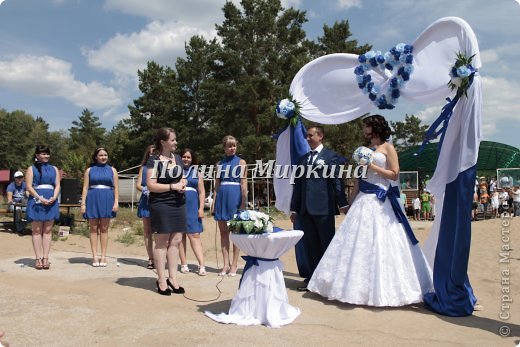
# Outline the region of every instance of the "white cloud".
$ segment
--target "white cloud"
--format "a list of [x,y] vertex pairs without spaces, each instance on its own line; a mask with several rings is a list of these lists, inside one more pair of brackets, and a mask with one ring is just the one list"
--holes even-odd
[[136,77],[138,69],[142,69],[146,67],[147,62],[153,60],[163,65],[173,66],[177,57],[184,56],[185,52],[184,45],[194,35],[201,35],[208,39],[216,36],[216,32],[212,31],[207,31],[188,26],[180,25],[174,22],[167,22],[153,21],[146,26],[142,31],[130,34],[118,34],[112,38],[98,49],[92,49],[84,48],[83,53],[87,57],[89,65],[97,69],[111,71],[118,77],[124,76],[128,76]]
[[[222,8],[227,0],[149,0],[145,1],[139,0],[105,0],[105,9],[119,11],[128,14],[145,17],[155,20],[173,21],[189,23],[193,26],[209,29],[214,28],[214,23],[220,23],[223,19],[223,15]],[[238,6],[241,1],[238,0],[231,1]]]
[[[482,134],[484,139],[495,138],[497,142],[502,142],[496,136],[505,131],[510,125],[518,123],[518,112],[517,101],[520,84],[515,81],[499,78],[484,76],[482,79],[483,99],[482,122]],[[439,116],[442,105],[436,106],[429,106],[416,114],[424,124],[430,124]]]
[[286,9],[291,7],[298,8],[299,8],[301,4],[301,0],[283,0],[281,1],[282,7]]
[[107,87],[96,81],[86,83],[76,80],[71,70],[71,64],[67,62],[53,57],[47,56],[20,55],[9,61],[0,61],[0,85],[9,89],[33,96],[42,97],[61,97],[80,107],[93,108],[98,108],[115,107],[121,105],[122,101],[117,93],[113,88]]
[[337,7],[341,9],[347,9],[352,7],[356,7],[361,8],[362,6],[362,0],[337,0]]

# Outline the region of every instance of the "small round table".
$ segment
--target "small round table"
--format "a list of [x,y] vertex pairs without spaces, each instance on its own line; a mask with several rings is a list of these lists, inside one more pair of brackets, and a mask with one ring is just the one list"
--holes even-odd
[[283,275],[283,263],[277,259],[294,246],[304,234],[302,230],[291,230],[259,235],[231,234],[231,239],[243,252],[247,254],[246,263],[239,288],[231,303],[229,313],[214,314],[208,311],[204,313],[215,321],[227,324],[231,323],[241,325],[258,325],[262,324],[273,328],[277,328],[292,322],[299,316],[300,310],[290,305],[289,303]]

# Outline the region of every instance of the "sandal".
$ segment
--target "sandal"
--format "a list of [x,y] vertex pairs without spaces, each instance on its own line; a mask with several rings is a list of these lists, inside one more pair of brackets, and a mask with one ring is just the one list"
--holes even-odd
[[35,269],[38,270],[39,270],[43,269],[42,260],[43,259],[37,258],[35,260]]
[[204,266],[199,266],[198,273],[199,276],[206,276],[206,274],[207,274]]
[[190,271],[187,264],[181,264],[180,272],[184,274],[189,273]]
[[50,269],[50,264],[48,260],[48,258],[42,258],[42,263],[43,261],[42,268],[46,270]]
[[155,268],[154,265],[153,260],[151,259],[148,260],[147,269],[153,270]]

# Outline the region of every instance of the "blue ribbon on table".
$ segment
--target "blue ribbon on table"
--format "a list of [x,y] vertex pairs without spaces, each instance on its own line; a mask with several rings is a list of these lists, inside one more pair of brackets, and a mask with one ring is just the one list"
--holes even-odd
[[375,194],[380,201],[384,202],[387,197],[389,198],[394,213],[398,220],[403,226],[406,232],[408,237],[414,246],[418,242],[406,217],[401,207],[400,198],[400,193],[398,187],[390,185],[387,190],[381,187],[368,182],[364,180],[360,180],[359,187],[360,191],[364,193],[371,194]]
[[278,258],[272,259],[268,259],[259,257],[249,256],[242,256],[242,258],[246,261],[239,284],[239,288],[240,288],[242,281],[243,278],[245,274],[253,265],[255,266],[259,266],[258,260],[259,261],[266,261],[270,262],[278,260]]

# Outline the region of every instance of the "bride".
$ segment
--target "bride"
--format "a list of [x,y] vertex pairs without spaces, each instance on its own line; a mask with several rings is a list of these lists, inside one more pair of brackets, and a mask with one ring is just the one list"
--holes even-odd
[[[352,204],[344,220],[326,251],[307,286],[308,290],[319,294],[330,299],[353,304],[375,306],[399,306],[421,302],[425,293],[433,291],[432,275],[431,270],[413,233],[406,218],[402,212],[396,180],[399,176],[399,167],[397,153],[392,144],[387,142],[392,130],[383,116],[373,115],[364,119],[363,132],[373,151],[372,162],[369,166],[366,179],[357,180],[350,200]],[[393,199],[401,217],[401,223],[392,205]]]

